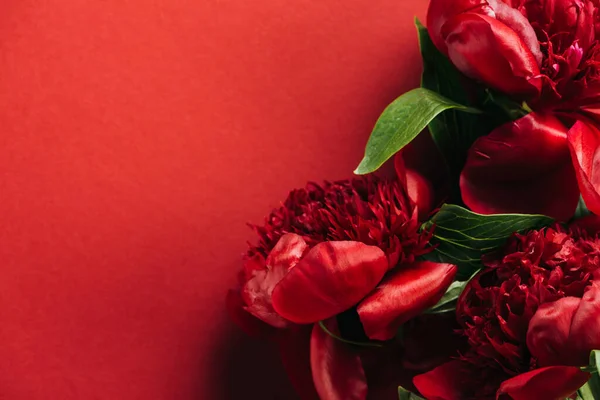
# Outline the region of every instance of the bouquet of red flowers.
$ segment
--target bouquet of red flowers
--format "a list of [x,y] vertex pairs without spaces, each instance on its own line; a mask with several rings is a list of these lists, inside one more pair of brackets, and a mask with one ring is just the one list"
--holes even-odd
[[[451,400],[488,399],[600,399],[600,26],[600,0],[430,0],[426,28],[416,20],[423,65],[422,86],[400,96],[385,109],[374,128],[354,179],[306,186],[296,190],[260,225],[252,226],[259,240],[248,249],[239,278],[240,286],[228,294],[227,303],[233,319],[250,334],[269,338],[277,345],[290,378],[302,399],[408,399]],[[373,173],[393,157],[394,177]]]

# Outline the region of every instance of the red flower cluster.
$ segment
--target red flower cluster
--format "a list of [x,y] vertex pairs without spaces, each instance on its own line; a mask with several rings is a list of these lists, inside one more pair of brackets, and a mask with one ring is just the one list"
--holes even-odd
[[468,338],[469,350],[453,361],[415,378],[415,385],[427,399],[453,400],[492,399],[504,395],[511,399],[563,399],[569,397],[589,379],[589,374],[578,368],[587,365],[590,351],[600,348],[600,331],[597,322],[600,317],[600,245],[600,238],[549,228],[515,236],[501,253],[488,256],[485,261],[487,268],[478,274],[467,286],[459,300],[457,314],[462,333]]
[[[408,188],[412,189],[412,198],[425,199],[427,195],[413,192],[428,189],[422,178],[410,171],[399,181],[381,180],[374,177],[330,183],[320,186],[311,183],[306,189],[292,191],[283,205],[269,216],[264,226],[255,228],[260,237],[259,245],[250,247],[241,277],[241,302],[235,298],[235,293],[230,294],[230,305],[240,305],[247,313],[276,328],[290,328],[324,321],[331,334],[344,335],[333,318],[349,310],[358,316],[359,326],[353,329],[373,340],[386,341],[394,338],[400,326],[437,303],[453,280],[457,270],[455,265],[416,260],[431,249],[428,245],[432,232],[419,230],[418,208],[408,195]],[[311,335],[311,364],[314,383],[319,395],[325,399],[366,398],[365,374],[358,354],[344,348],[316,324]],[[237,321],[247,321],[246,317],[239,317],[239,309],[234,312]]]
[[519,101],[524,100],[533,111],[521,119],[505,124],[475,142],[469,152],[460,182],[463,201],[474,211],[487,214],[508,212],[541,213],[566,221],[573,215],[580,193],[591,211],[600,214],[600,182],[595,160],[600,144],[600,132],[596,126],[600,119],[600,33],[600,3],[596,0],[431,0],[427,20],[431,38],[440,51],[448,56],[457,68],[468,76]]

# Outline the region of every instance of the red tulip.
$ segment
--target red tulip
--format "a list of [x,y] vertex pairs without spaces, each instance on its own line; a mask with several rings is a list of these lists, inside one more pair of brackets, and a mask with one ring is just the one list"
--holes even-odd
[[567,220],[572,216],[577,206],[580,192],[569,152],[569,143],[567,139],[567,128],[555,117],[549,114],[531,113],[516,121],[510,122],[498,128],[488,135],[478,139],[469,150],[467,160],[461,175],[460,183],[463,200],[473,211],[484,214],[499,213],[515,213],[545,214],[560,220]]
[[590,353],[593,349],[600,349],[600,330],[597,326],[600,316],[600,286],[593,284],[587,288],[582,298],[566,297],[553,302],[544,304],[540,306],[530,322],[527,337],[527,345],[531,353],[537,360],[540,366],[560,365],[581,367],[587,365]]

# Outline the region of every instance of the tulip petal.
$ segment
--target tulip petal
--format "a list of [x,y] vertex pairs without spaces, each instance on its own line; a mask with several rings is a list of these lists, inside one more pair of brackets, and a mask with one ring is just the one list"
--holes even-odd
[[552,366],[536,369],[519,375],[503,382],[500,387],[497,396],[498,399],[525,400],[537,399],[552,400],[562,400],[569,397],[585,384],[589,378],[589,373],[583,372],[578,367],[560,366]]
[[469,150],[466,163],[461,175],[460,183],[463,200],[470,209],[481,214],[510,213],[546,214],[559,220],[567,220],[574,214],[579,198],[579,191],[575,174],[568,151],[567,130],[557,118],[550,115],[532,113],[520,119],[501,126],[488,135],[478,139]]
[[458,69],[466,75],[482,82],[486,85],[512,96],[534,97],[540,94],[541,86],[540,71],[535,57],[516,32],[503,23],[489,16],[472,13],[463,13],[449,20],[443,27],[442,35],[446,37],[449,58]]
[[415,317],[438,302],[452,282],[457,271],[457,266],[450,264],[438,263],[427,261],[418,261],[410,265],[402,265],[398,267],[385,278],[370,295],[365,298],[358,306],[357,311],[368,337],[377,340],[389,340],[395,336],[400,325]]
[[366,245],[360,242],[346,241],[334,241],[320,243],[310,250],[298,264],[279,282],[272,293],[273,306],[279,315],[291,321],[298,323],[311,323],[326,319],[348,309],[356,304],[380,282],[388,268],[386,256],[380,248]]
[[[359,355],[352,348],[327,334],[319,325],[315,324],[312,332],[310,350],[310,358],[314,384],[319,395],[322,400],[365,400],[367,395],[367,386],[366,379]],[[336,331],[335,320],[330,320],[325,322],[330,331]]]
[[282,236],[267,258],[265,268],[261,269],[254,267],[245,269],[251,276],[242,288],[242,298],[247,306],[245,309],[256,317],[269,324],[277,328],[284,328],[288,326],[289,322],[276,313],[272,304],[272,293],[277,284],[284,278],[290,269],[295,266],[302,256],[308,246],[301,236],[294,234],[287,234]]
[[442,28],[448,20],[457,15],[467,12],[473,12],[485,14],[492,16],[494,15],[486,0],[430,0],[427,15],[427,27],[431,38],[436,47],[446,56],[448,52],[444,37],[442,37]]
[[576,173],[580,191],[588,209],[596,214],[600,214],[600,152],[598,151],[600,147],[600,132],[596,127],[578,120],[569,131],[567,135],[572,158]]

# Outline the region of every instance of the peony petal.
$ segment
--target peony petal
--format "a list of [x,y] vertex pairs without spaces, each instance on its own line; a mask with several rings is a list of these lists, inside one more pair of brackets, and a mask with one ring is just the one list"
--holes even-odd
[[420,221],[426,220],[433,209],[434,197],[434,190],[432,185],[425,177],[415,170],[407,168],[403,160],[402,153],[398,153],[394,159],[394,163],[398,179],[405,185],[409,198],[416,204],[418,212],[418,217]]
[[[365,375],[359,355],[352,348],[327,334],[319,325],[315,324],[312,332],[310,350],[310,359],[314,384],[321,400],[365,400],[367,395],[367,385]],[[330,320],[325,323],[330,331],[336,331],[335,320]]]
[[497,394],[497,399],[526,400],[536,399],[553,400],[562,400],[569,397],[585,384],[589,378],[589,373],[583,372],[578,367],[560,366],[553,366],[533,370],[519,375],[503,382]]
[[466,75],[508,95],[531,98],[539,95],[541,88],[540,70],[535,57],[516,32],[503,23],[489,16],[472,13],[465,13],[452,18],[444,25],[442,34],[446,39],[449,57],[455,66]]
[[600,214],[600,152],[598,151],[600,147],[600,132],[596,127],[578,120],[568,132],[568,140],[572,158],[576,173],[580,191],[588,209],[596,214]]
[[291,321],[298,323],[311,323],[326,319],[348,309],[357,303],[377,285],[383,277],[388,268],[386,256],[380,248],[353,241],[334,241],[320,243],[310,250],[304,257],[279,283],[273,291],[272,296],[273,305],[278,314]]
[[277,284],[284,278],[290,269],[295,266],[308,246],[301,236],[294,234],[286,234],[280,238],[276,245],[272,250],[266,261],[266,265],[264,269],[247,268],[247,273],[251,273],[251,277],[245,284],[242,289],[242,297],[246,305],[245,309],[254,316],[271,325],[277,328],[284,328],[289,326],[289,321],[277,314],[273,308],[272,301],[272,293]]
[[587,365],[590,352],[595,349],[600,349],[600,329],[595,329],[600,319],[600,282],[594,281],[585,291],[573,318],[570,328],[570,333],[568,342],[571,353],[571,357],[574,361],[574,365],[579,366]]
[[486,14],[494,17],[494,13],[488,5],[487,0],[430,0],[427,16],[427,27],[431,38],[436,47],[443,53],[447,55],[448,51],[446,44],[445,39],[442,35],[442,29],[446,22],[457,15],[467,12],[472,12]]
[[304,326],[295,326],[289,329],[277,331],[276,340],[283,366],[296,392],[302,400],[318,400],[319,397],[314,386],[311,369],[310,351],[312,331],[312,326],[302,325]]
[[582,231],[593,237],[600,233],[600,216],[594,215],[589,215],[582,218],[576,220],[569,224],[569,228],[573,230],[577,230]]
[[577,206],[579,195],[576,177],[569,157],[566,128],[555,116],[532,113],[520,119],[501,126],[488,135],[480,138],[475,142],[469,151],[466,164],[461,175],[460,183],[463,200],[467,206],[476,212],[484,214],[503,213],[516,213],[545,214],[560,220],[567,220],[573,215]]
[[257,337],[271,337],[275,332],[275,328],[252,315],[244,309],[245,305],[242,299],[240,292],[236,290],[229,290],[226,297],[226,307],[231,320],[243,330],[247,335]]
[[458,268],[454,265],[424,261],[418,261],[410,265],[401,265],[392,272],[378,285],[376,289],[359,304],[357,310],[366,333],[371,339],[380,340],[389,340],[395,336],[400,325],[415,317],[438,302],[454,279]]
[[515,32],[534,56],[535,59],[538,66],[542,65],[543,56],[537,36],[534,29],[528,19],[517,9],[506,3],[502,0],[486,0],[495,13],[495,18],[506,25]]
[[412,380],[414,384],[423,397],[429,400],[463,400],[470,397],[467,394],[470,389],[463,384],[472,373],[468,364],[460,361],[450,361],[424,374],[418,375]]
[[308,245],[302,237],[296,234],[289,233],[282,236],[275,246],[270,252],[266,260],[267,267],[272,270],[285,270],[286,272],[297,264],[308,249]]
[[581,300],[574,297],[566,297],[556,301],[543,304],[539,307],[530,321],[526,338],[527,346],[532,355],[537,359],[539,366],[564,365],[579,366],[587,364],[587,359],[589,355],[589,350],[583,357],[583,362],[579,363],[574,360],[578,357],[570,351],[569,340],[571,326],[573,319]]

